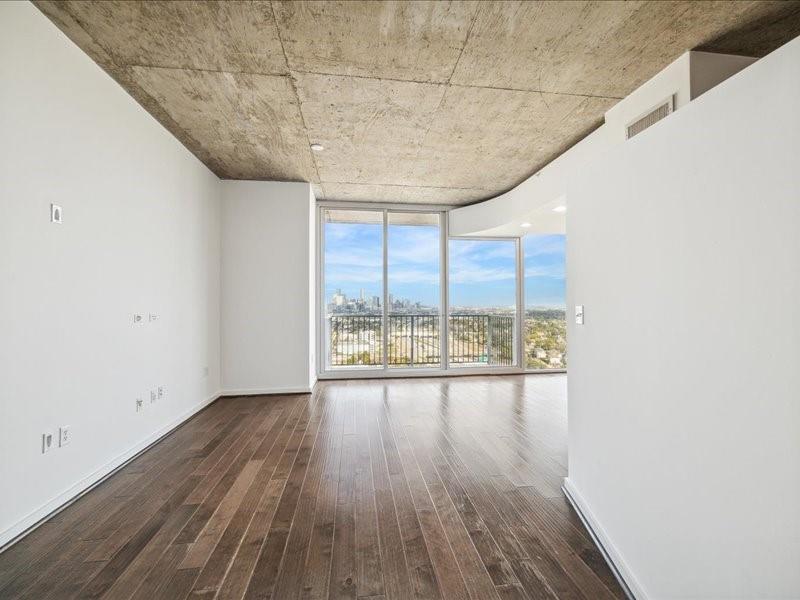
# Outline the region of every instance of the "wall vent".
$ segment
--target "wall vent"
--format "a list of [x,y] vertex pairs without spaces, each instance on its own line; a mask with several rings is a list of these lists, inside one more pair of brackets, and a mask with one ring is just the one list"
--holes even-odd
[[626,138],[629,139],[640,133],[657,122],[661,120],[673,112],[673,100],[674,96],[670,96],[669,98],[662,102],[656,107],[634,121],[626,127]]

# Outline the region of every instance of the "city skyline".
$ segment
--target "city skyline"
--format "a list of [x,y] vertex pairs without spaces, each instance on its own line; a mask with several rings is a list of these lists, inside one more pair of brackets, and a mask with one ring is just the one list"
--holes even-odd
[[[516,275],[514,245],[512,241],[461,239],[449,240],[450,268],[450,302],[452,306],[471,307],[506,307],[515,305]],[[365,296],[383,298],[383,271],[382,224],[364,223],[325,223],[325,296],[327,305],[338,288],[349,298],[358,298],[363,288]],[[388,224],[387,265],[390,295],[434,308],[440,305],[439,276],[439,228],[435,226],[413,226]],[[522,239],[525,265],[525,307],[565,308],[565,236],[561,234],[527,235]]]

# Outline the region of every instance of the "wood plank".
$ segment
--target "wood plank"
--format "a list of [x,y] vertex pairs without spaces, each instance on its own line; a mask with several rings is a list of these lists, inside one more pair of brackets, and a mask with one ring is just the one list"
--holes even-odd
[[[298,599],[303,592],[303,575],[310,548],[310,542],[314,527],[315,516],[317,511],[318,497],[326,463],[332,458],[330,440],[333,436],[330,427],[333,401],[325,401],[321,422],[314,441],[305,478],[302,485],[297,505],[279,570],[277,574],[272,597],[289,600]],[[321,560],[317,567],[327,573],[329,567]]]
[[[308,467],[321,419],[320,401],[308,408],[304,417],[308,427],[299,428],[289,441],[289,448],[297,448],[294,459],[268,533],[265,540],[244,597],[249,600],[261,599],[265,600],[271,597],[286,548],[291,526],[295,516],[303,484],[308,471]],[[276,474],[281,473],[280,464]],[[306,514],[301,518],[307,518]]]
[[[332,547],[332,559],[329,592],[328,597],[332,600],[354,600],[356,596],[356,581],[355,512],[354,491],[355,485],[354,474],[356,458],[354,427],[353,423],[352,433],[345,433],[348,429],[346,424],[343,433],[334,524],[334,531]],[[352,405],[346,408],[352,409]]]
[[269,443],[268,448],[264,442],[254,454],[251,461],[261,464],[258,473],[240,505],[214,548],[193,588],[193,594],[198,595],[213,594],[218,590],[242,541],[256,514],[256,507],[262,498],[275,471],[276,466],[283,451],[284,444],[292,430],[285,431],[291,414],[297,407],[297,402],[286,407],[290,412],[281,411],[272,424],[268,433],[263,440]]
[[302,600],[426,600],[621,599],[625,596],[573,510],[554,492],[556,481],[565,475],[565,386],[552,376],[506,376],[376,381],[355,380],[319,383],[313,395],[226,398],[219,400],[22,541],[0,555],[0,598],[104,598],[143,600],[188,598]]
[[345,415],[342,406],[337,402],[338,398],[334,391],[330,399],[334,412],[332,430],[325,453],[325,463],[319,488],[316,508],[302,584],[303,598],[310,600],[322,600],[328,598],[333,554],[333,540],[335,532],[335,524]]
[[135,560],[146,547],[151,540],[155,538],[164,527],[171,528],[173,521],[181,518],[189,511],[185,510],[178,511],[183,501],[197,482],[193,477],[187,477],[166,502],[145,523],[131,538],[124,543],[98,574],[89,581],[80,592],[79,595],[86,598],[98,598],[107,592],[127,569],[135,564]]
[[378,534],[378,521],[371,465],[367,421],[363,399],[355,394],[355,409],[356,447],[354,483],[355,534],[356,554],[356,596],[375,596],[384,594],[384,582],[381,567]]
[[[497,591],[468,534],[457,514],[429,459],[428,442],[422,439],[422,434],[409,427],[399,435],[398,440],[402,453],[406,455],[405,464],[409,478],[418,480],[414,501],[420,514],[424,514],[423,533],[430,549],[433,565],[439,579],[439,584],[445,597],[497,598]],[[394,444],[393,436],[384,418],[379,418],[383,426],[384,439],[389,443]]]
[[372,401],[368,410],[366,422],[368,431],[370,459],[378,520],[378,531],[380,546],[381,563],[386,597],[390,599],[403,599],[412,597],[412,589],[406,555],[399,526],[395,504],[378,423],[379,415],[383,405]]
[[288,455],[294,460],[295,452],[289,452],[288,443],[294,434],[301,421],[301,415],[306,408],[304,403],[299,402],[292,407],[292,412],[283,429],[276,439],[265,461],[266,469],[271,470],[270,478],[256,506],[255,511],[239,544],[235,554],[220,585],[218,599],[240,598],[244,595],[276,511],[286,483],[286,478],[277,477],[278,465],[286,460]]
[[386,415],[382,412],[377,418],[390,482],[397,512],[397,517],[402,537],[411,582],[415,597],[421,599],[436,599],[441,598],[434,570],[414,505],[397,446]]

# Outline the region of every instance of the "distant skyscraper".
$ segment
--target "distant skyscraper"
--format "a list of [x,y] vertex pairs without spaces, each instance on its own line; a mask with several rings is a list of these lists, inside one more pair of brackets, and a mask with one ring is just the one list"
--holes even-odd
[[360,291],[360,300],[363,302],[365,299],[365,292],[364,288],[361,288]]

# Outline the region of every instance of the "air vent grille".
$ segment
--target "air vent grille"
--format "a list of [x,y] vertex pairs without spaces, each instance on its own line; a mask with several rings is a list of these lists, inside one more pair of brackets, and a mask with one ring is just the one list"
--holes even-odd
[[648,113],[627,126],[626,131],[628,140],[667,116],[672,112],[672,99],[670,98]]

